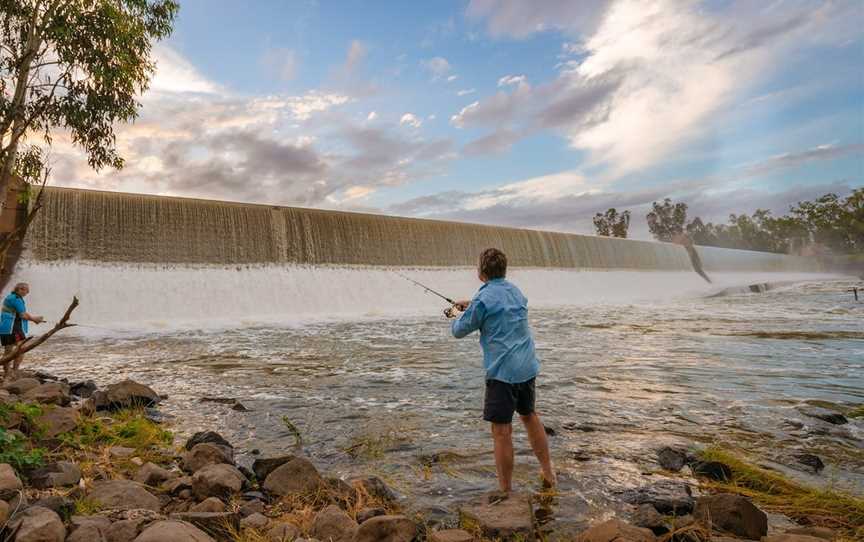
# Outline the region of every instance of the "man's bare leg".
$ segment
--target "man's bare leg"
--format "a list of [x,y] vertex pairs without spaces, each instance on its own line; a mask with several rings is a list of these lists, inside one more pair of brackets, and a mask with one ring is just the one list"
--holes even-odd
[[14,360],[13,371],[17,372],[19,369],[22,361],[24,357],[24,354],[21,354],[14,358]]
[[501,424],[492,422],[492,432],[494,444],[494,452],[500,490],[508,494],[512,489],[512,476],[514,464],[514,454],[512,440],[512,424]]
[[536,412],[525,416],[520,416],[526,429],[531,446],[541,466],[542,473],[545,483],[551,487],[555,486],[557,481],[552,466],[547,437],[544,426]]

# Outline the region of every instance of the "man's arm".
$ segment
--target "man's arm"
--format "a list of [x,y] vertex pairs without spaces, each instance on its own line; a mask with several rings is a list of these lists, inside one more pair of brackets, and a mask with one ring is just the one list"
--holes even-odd
[[469,303],[464,313],[451,324],[451,332],[455,338],[462,338],[471,333],[479,329],[482,324],[485,314],[485,307],[481,301],[475,299]]
[[22,313],[21,314],[21,318],[37,324],[40,324],[44,322],[44,318],[40,316],[33,316],[28,313],[29,312],[24,312]]

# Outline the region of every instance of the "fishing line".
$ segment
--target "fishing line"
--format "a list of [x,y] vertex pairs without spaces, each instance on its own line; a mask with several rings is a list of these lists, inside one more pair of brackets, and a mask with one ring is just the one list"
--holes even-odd
[[393,274],[394,273],[406,280],[422,288],[427,292],[437,296],[446,301],[452,305],[456,305],[456,302],[440,293],[417,281],[412,279],[397,271],[393,270]]

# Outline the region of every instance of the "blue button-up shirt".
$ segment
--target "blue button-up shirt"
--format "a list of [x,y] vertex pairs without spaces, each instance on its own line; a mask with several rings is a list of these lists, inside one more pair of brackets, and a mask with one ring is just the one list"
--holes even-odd
[[527,318],[527,299],[516,286],[504,279],[494,279],[485,283],[475,295],[466,311],[452,323],[451,330],[454,337],[461,338],[480,329],[480,343],[483,351],[486,378],[511,383],[525,382],[537,376],[540,368]]

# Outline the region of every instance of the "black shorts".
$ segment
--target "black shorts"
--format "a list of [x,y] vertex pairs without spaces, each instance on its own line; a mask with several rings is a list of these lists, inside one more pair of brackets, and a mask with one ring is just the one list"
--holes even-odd
[[535,378],[522,383],[512,384],[496,380],[487,380],[485,394],[483,419],[492,423],[509,424],[512,420],[514,411],[523,416],[531,414],[535,411]]
[[22,341],[26,338],[22,334],[18,333],[14,333],[12,334],[0,334],[0,345],[5,346],[12,346]]

